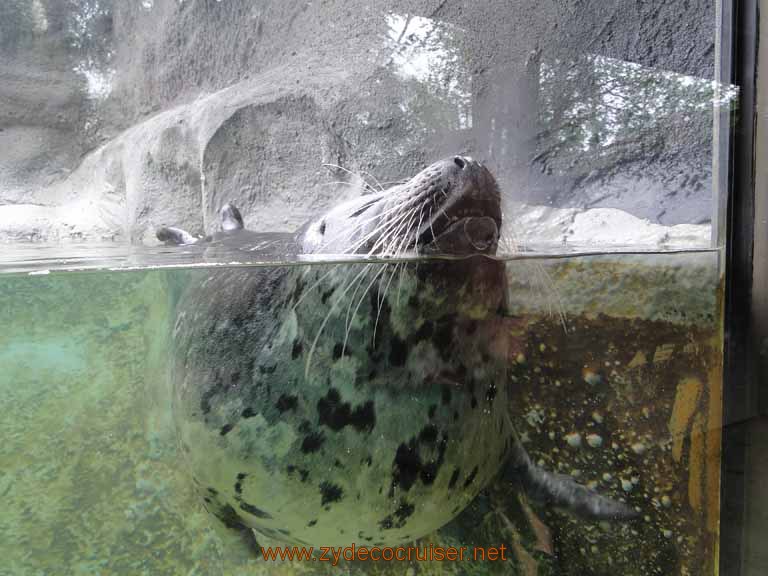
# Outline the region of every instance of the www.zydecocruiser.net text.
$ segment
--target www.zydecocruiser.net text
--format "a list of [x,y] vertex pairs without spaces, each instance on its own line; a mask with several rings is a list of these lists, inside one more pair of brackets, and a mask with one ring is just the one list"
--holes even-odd
[[352,561],[393,562],[432,561],[441,562],[445,561],[454,562],[469,560],[478,561],[503,561],[507,560],[508,547],[503,544],[497,547],[444,547],[432,545],[415,547],[411,546],[385,547],[374,547],[353,545],[345,547],[261,547],[262,557],[268,561],[290,561],[294,560],[327,562],[334,566],[338,565],[341,560]]

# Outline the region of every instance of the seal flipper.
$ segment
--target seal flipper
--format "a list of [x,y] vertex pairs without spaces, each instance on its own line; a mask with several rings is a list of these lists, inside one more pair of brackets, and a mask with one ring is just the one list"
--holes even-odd
[[244,229],[244,222],[241,214],[237,207],[232,203],[228,201],[221,209],[219,213],[221,220],[221,229],[224,231],[232,231]]
[[210,494],[208,497],[209,504],[203,507],[216,518],[211,524],[211,526],[226,548],[232,546],[248,552],[246,553],[258,557],[261,555],[261,549],[256,535],[252,529],[245,524],[232,507],[228,505],[224,506],[220,505]]
[[525,492],[531,499],[563,509],[583,518],[597,520],[630,520],[639,516],[638,512],[626,504],[601,495],[589,488],[577,482],[569,475],[548,472],[536,466],[531,460],[517,437],[515,436],[507,468],[503,477],[520,482]]
[[185,245],[197,243],[199,238],[195,238],[193,235],[182,229],[173,227],[162,227],[156,231],[156,237],[166,245],[170,246],[179,245]]

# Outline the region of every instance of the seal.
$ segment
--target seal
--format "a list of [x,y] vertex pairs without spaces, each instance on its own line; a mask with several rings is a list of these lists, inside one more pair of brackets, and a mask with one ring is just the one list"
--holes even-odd
[[[170,246],[187,245],[209,242],[224,242],[229,237],[235,237],[242,236],[244,231],[244,222],[240,211],[232,203],[226,203],[219,212],[221,231],[213,235],[210,235],[203,238],[195,236],[184,230],[177,227],[162,227],[156,231],[156,237],[166,245]],[[245,238],[239,238],[241,244],[245,244]]]
[[[538,469],[524,451],[509,420],[508,358],[504,355],[506,285],[504,263],[495,258],[502,221],[500,189],[488,168],[468,157],[456,156],[436,162],[403,184],[343,203],[307,223],[295,236],[294,253],[306,255],[340,254],[369,256],[361,261],[211,270],[192,282],[179,302],[173,333],[174,418],[181,448],[207,508],[230,527],[245,527],[272,538],[308,546],[389,545],[411,541],[442,527],[464,509],[507,463],[528,491],[543,499],[597,517],[630,516],[625,505],[601,497],[570,479]],[[246,250],[253,239],[236,208],[228,203],[221,211],[222,231],[203,241],[239,243]],[[199,242],[183,230],[163,228],[157,236],[171,243]],[[429,255],[427,259],[403,259],[410,255]]]

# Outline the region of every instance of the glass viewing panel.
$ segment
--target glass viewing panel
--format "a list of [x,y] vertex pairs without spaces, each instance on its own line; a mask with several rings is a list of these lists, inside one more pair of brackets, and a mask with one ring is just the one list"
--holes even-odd
[[711,2],[391,1],[290,2],[231,0],[10,0],[0,4],[0,319],[0,497],[0,573],[5,574],[447,574],[716,575],[718,559],[723,381],[723,234],[730,118],[740,93],[721,64],[730,52],[730,13]]

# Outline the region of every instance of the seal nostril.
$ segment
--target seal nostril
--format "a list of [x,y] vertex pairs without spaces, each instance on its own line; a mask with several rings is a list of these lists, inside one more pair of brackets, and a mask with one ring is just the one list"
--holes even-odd
[[454,158],[454,162],[460,169],[464,169],[466,163],[463,158],[462,158],[458,156]]

